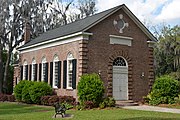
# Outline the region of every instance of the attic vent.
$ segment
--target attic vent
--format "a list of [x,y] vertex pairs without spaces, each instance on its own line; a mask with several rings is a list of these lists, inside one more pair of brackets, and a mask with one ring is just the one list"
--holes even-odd
[[123,33],[123,29],[126,27],[128,27],[128,23],[125,23],[124,19],[123,21],[123,15],[121,14],[116,18],[114,19],[113,23],[115,27],[119,32],[119,33]]

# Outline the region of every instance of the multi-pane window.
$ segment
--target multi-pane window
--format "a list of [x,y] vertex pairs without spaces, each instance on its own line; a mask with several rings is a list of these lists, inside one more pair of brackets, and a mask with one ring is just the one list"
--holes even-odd
[[58,84],[58,62],[54,62],[54,70],[53,75],[54,73],[53,77],[54,75],[53,80],[53,88],[57,88]]
[[45,81],[45,78],[46,74],[45,76],[46,72],[46,59],[47,58],[43,57],[42,62],[42,70],[41,77],[41,81]]
[[116,58],[113,62],[113,66],[126,66],[126,61],[121,57]]
[[73,74],[72,76],[73,72],[72,74],[73,70],[73,65],[72,61],[74,58],[72,54],[70,53],[69,52],[67,59],[67,88],[72,89],[72,80]]
[[28,73],[27,68],[27,61],[24,61],[23,68],[23,79],[24,81],[27,77],[27,71]]
[[58,65],[59,67],[58,62],[59,60],[57,55],[55,55],[53,62],[53,88],[58,88]]
[[36,69],[35,71],[36,67],[35,69],[36,62],[35,59],[33,59],[32,64],[32,70],[31,74],[32,72],[32,77],[31,77],[34,82],[35,79],[35,75]]

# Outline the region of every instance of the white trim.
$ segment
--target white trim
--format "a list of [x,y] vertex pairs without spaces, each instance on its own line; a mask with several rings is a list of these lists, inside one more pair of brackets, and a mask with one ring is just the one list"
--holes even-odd
[[44,42],[39,43],[25,47],[17,49],[22,52],[20,53],[24,53],[33,51],[41,49],[55,46],[68,43],[80,40],[89,40],[89,36],[94,34],[91,33],[83,32],[80,32],[73,34],[57,38],[50,40],[48,40]]
[[37,73],[33,74],[34,72],[34,67],[36,66],[34,66],[36,63],[36,61],[33,57],[32,63],[31,67],[32,66],[31,70],[32,68],[31,73],[31,80],[34,81],[35,79],[35,74]]
[[47,74],[43,72],[45,71],[44,68],[45,70],[44,66],[47,61],[46,62],[46,58],[45,55],[42,59],[41,66],[41,81],[43,81],[44,83],[45,79],[44,74]]
[[116,38],[127,39],[132,40],[134,38],[130,37],[120,36],[114,35],[110,35],[108,36]]
[[[72,86],[72,84],[70,88],[69,83],[69,63],[71,60],[71,63],[74,58],[72,53],[68,53],[67,58],[67,83],[66,88],[69,89],[73,89]],[[73,65],[74,64],[71,64],[72,66],[71,66],[73,70]],[[71,72],[72,72],[72,71],[71,70]]]
[[57,62],[58,64],[59,58],[57,55],[55,55],[53,61],[53,86],[52,84],[53,88],[57,88],[59,87],[55,85],[55,63]]
[[151,41],[147,41],[148,45],[148,47],[154,47],[154,44],[157,42]]
[[26,66],[28,65],[26,59],[23,64],[23,80],[25,80],[27,76],[26,77],[26,72],[29,72],[27,71],[26,70]]
[[133,38],[129,37],[119,36],[113,35],[109,35],[110,37],[110,44],[118,44],[123,45],[132,46],[132,42]]

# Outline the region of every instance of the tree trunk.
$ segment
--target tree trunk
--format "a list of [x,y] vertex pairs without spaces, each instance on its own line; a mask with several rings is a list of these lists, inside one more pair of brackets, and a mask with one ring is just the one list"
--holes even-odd
[[9,51],[8,50],[7,57],[5,68],[4,74],[3,87],[4,91],[2,92],[7,93],[8,88],[7,83],[8,79],[7,81],[8,74],[8,70],[11,56],[11,52]]
[[2,67],[3,69],[2,58],[2,45],[0,40],[0,93],[2,93],[2,86],[3,88],[2,84],[3,78],[2,79],[3,74],[3,70]]

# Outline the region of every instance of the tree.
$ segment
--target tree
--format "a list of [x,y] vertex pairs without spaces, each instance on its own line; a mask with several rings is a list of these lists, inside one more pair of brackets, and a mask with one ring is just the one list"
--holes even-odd
[[55,24],[57,24],[54,26],[64,25],[68,24],[68,12],[70,8],[71,4],[72,6],[73,0],[59,0],[61,1],[57,0],[53,0],[51,4],[51,13],[55,13],[53,14],[52,15],[53,19],[55,20]]
[[179,69],[180,71],[180,35],[179,30],[180,32],[180,26],[177,25],[171,28],[170,26],[163,26],[160,33],[158,33],[158,40],[159,40],[157,44],[156,43],[155,52],[155,57],[157,66],[156,67],[156,71],[157,75],[170,74],[168,73],[174,72],[178,72]]
[[0,93],[2,93],[2,79],[3,79],[2,75],[3,71],[1,70],[3,70],[2,67],[3,69],[2,58],[2,49],[1,40],[0,42]]
[[[36,37],[40,34],[54,28],[64,24],[67,24],[69,19],[71,15],[69,13],[70,7],[73,3],[73,0],[42,0],[0,0],[0,49],[0,53],[2,54],[1,50],[7,50],[7,54],[6,52],[7,57],[6,62],[2,61],[2,55],[0,55],[0,76],[4,78],[0,78],[0,93],[2,89],[1,83],[3,83],[3,88],[7,88],[8,74],[9,67],[11,62],[13,50],[14,51],[24,40],[23,36],[25,31],[24,31],[26,24],[30,25],[31,38],[35,38]],[[88,7],[86,6],[89,5],[93,5],[89,3],[90,4],[85,5],[89,11],[93,7]],[[87,14],[87,11],[83,11],[86,13],[86,16],[91,14],[94,12],[91,12]],[[2,68],[2,62],[6,63],[5,64]],[[75,13],[74,17],[77,14]]]
[[96,4],[96,0],[78,0],[78,6],[77,7],[80,11],[80,18],[88,17],[89,16],[94,14],[97,10],[95,6]]

